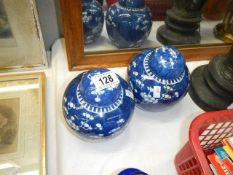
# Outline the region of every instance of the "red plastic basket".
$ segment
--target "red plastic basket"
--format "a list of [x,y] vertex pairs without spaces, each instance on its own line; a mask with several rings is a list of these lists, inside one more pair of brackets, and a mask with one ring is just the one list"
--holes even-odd
[[223,138],[227,138],[233,136],[233,110],[225,110],[221,111],[211,112],[204,113],[200,115],[195,119],[192,122],[189,129],[189,140],[176,156],[175,161],[176,168],[179,175],[213,175],[213,174],[209,166],[208,159],[207,161],[206,155],[213,153],[214,148],[222,146],[221,141]]

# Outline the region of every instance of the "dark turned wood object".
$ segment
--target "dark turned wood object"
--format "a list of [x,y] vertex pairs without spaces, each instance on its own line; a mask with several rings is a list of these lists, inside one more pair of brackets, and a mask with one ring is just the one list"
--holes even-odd
[[172,9],[167,10],[166,15],[167,13],[167,19],[165,20],[165,24],[158,29],[157,34],[157,39],[163,44],[170,44],[174,45],[185,44],[195,44],[200,43],[201,38],[199,30],[200,30],[201,14],[202,8],[206,0],[174,0],[174,5]]
[[191,84],[189,93],[194,102],[201,108],[206,111],[218,110],[227,109],[233,102],[233,47],[227,55],[219,55],[213,58],[208,65],[204,65],[197,68],[192,72],[191,77]]
[[233,0],[229,0],[227,6],[223,21],[222,23],[217,24],[214,30],[215,37],[220,39],[226,42],[227,43],[233,43]]

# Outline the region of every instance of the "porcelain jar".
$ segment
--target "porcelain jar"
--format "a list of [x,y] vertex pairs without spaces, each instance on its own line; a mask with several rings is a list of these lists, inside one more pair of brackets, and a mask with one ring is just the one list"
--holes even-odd
[[160,48],[154,49],[147,49],[135,56],[129,65],[128,70],[129,81],[134,93],[136,103],[140,107],[147,110],[152,110],[161,105],[168,104],[172,103],[178,100],[186,94],[188,90],[190,82],[190,76],[189,71],[186,65],[185,60],[182,54],[175,48],[165,46]]
[[84,39],[84,43],[86,44],[90,44],[94,42],[100,37],[102,30],[104,22],[104,15],[101,4],[96,0],[82,0],[82,17],[83,25]]
[[149,175],[144,172],[138,169],[134,168],[128,168],[123,170],[117,175]]
[[151,13],[148,7],[145,6],[145,4],[144,0],[119,0],[119,1],[111,6],[110,7],[107,11],[106,16],[106,25],[107,31],[109,38],[113,44],[119,48],[132,48],[141,46],[143,43],[148,37],[150,33],[152,25],[152,18]]
[[111,71],[103,68],[99,68],[80,74],[74,79],[70,83],[66,89],[63,100],[63,110],[65,119],[68,125],[76,134],[82,138],[91,140],[96,139],[100,139],[112,137],[117,135],[122,132],[124,128],[128,125],[134,110],[134,106],[135,106],[133,93],[127,82],[118,75]]

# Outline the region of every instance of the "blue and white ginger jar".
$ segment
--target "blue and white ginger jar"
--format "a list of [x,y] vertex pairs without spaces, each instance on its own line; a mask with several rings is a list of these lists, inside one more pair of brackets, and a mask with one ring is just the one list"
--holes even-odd
[[111,6],[110,7],[107,11],[106,18],[106,26],[108,35],[112,43],[118,47],[119,48],[129,48],[140,47],[143,43],[148,37],[150,33],[152,25],[152,18],[151,13],[148,7],[145,6],[145,4],[144,0],[118,0],[120,1],[116,3]]
[[99,38],[102,31],[103,26],[104,22],[104,13],[103,13],[101,4],[98,1],[94,0],[82,0],[82,19],[83,23],[84,39],[84,43],[86,44],[90,44],[94,42]]
[[70,83],[66,89],[63,100],[63,110],[65,119],[69,127],[76,133],[82,137],[90,140],[106,138],[119,134],[126,127],[129,122],[134,110],[135,105],[134,100],[133,93],[127,82],[119,76],[111,71],[107,69],[100,68],[85,72],[79,75],[74,79]]
[[169,104],[176,101],[182,97],[187,93],[189,87],[190,81],[190,75],[183,56],[177,49],[170,47],[162,47],[155,49],[147,49],[143,51],[134,57],[130,64],[128,68],[128,73],[130,85],[132,87],[137,105],[143,109],[150,110],[162,104]]
[[144,172],[138,169],[134,168],[128,168],[124,170],[117,174],[120,175],[149,175]]

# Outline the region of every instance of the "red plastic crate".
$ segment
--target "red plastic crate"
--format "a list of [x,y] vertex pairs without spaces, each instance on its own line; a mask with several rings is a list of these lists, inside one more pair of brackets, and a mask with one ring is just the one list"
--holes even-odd
[[233,136],[233,110],[224,110],[222,111],[208,112],[200,115],[195,119],[192,122],[189,129],[189,140],[181,150],[177,153],[175,160],[175,164],[177,171],[179,175],[213,175],[213,174],[209,166],[208,159],[207,161],[206,155],[213,153],[213,149],[217,147],[222,147],[221,141],[223,138],[227,138]]

